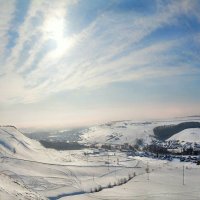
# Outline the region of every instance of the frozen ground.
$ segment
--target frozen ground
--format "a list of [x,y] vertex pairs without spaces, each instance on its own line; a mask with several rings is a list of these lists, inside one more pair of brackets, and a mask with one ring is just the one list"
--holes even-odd
[[[136,157],[127,157],[125,153],[119,152],[103,152],[99,155],[83,154],[89,150],[71,151],[64,151],[60,152],[42,147],[38,142],[27,138],[14,127],[0,127],[0,200],[21,199],[39,199],[49,199],[53,200],[58,199],[69,199],[73,200],[78,199],[82,200],[101,199],[105,200],[118,199],[148,199],[152,200],[161,199],[200,199],[200,193],[199,187],[200,183],[200,167],[194,164],[189,163],[185,163],[185,185],[182,184],[183,179],[182,175],[183,171],[183,164],[177,161],[172,162]],[[102,191],[90,193],[93,191],[101,186]],[[117,186],[122,180],[126,180],[124,184]],[[141,124],[141,133],[143,127],[149,124]],[[146,173],[147,166],[149,166],[149,174]],[[130,176],[132,178],[127,183]],[[113,188],[108,189],[109,185]],[[123,129],[121,126],[119,129]]]

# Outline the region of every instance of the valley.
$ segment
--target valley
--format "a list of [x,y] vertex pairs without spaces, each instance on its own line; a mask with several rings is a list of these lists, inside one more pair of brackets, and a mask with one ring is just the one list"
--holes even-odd
[[[53,200],[62,199],[78,199],[82,200],[91,199],[104,199],[108,200],[125,199],[174,199],[198,199],[200,195],[198,188],[200,182],[198,177],[200,170],[200,166],[191,161],[187,162],[180,162],[179,157],[175,157],[171,160],[163,159],[164,153],[157,157],[155,153],[147,153],[147,151],[142,151],[146,144],[150,145],[153,138],[153,129],[159,125],[170,125],[172,121],[153,122],[149,123],[145,122],[122,121],[100,125],[82,130],[79,135],[80,140],[75,141],[86,147],[78,150],[73,149],[69,150],[57,150],[50,148],[46,148],[37,141],[29,138],[12,126],[0,126],[0,174],[1,178],[0,191],[0,199],[36,199],[40,200],[47,199]],[[178,133],[172,136],[177,140],[185,135],[190,129],[185,129],[183,133]],[[144,139],[139,149],[133,149],[137,139]],[[133,144],[132,152],[124,147],[122,149],[117,147],[127,144]],[[101,145],[111,145],[111,149],[103,149]],[[178,124],[184,120],[179,119],[172,124]],[[196,118],[191,120],[197,122],[200,120]],[[194,135],[197,136],[200,132],[197,131]],[[59,134],[56,140],[59,141]],[[192,119],[187,119],[186,123]],[[192,131],[196,131],[195,127]],[[185,174],[183,175],[183,169]]]

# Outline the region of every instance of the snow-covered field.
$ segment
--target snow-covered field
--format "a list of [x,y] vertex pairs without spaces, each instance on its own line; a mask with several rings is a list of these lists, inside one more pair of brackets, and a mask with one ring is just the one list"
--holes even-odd
[[[199,176],[200,172],[200,167],[193,163],[185,163],[185,185],[182,184],[183,180],[183,164],[176,160],[172,162],[141,157],[128,157],[125,153],[117,151],[102,152],[96,155],[92,154],[83,154],[89,150],[67,151],[58,151],[42,147],[39,142],[30,139],[26,137],[14,127],[0,127],[0,200],[15,199],[49,199],[53,200],[58,199],[74,199],[90,200],[101,199],[105,200],[122,199],[183,199],[200,199],[200,192],[199,188],[200,182]],[[152,133],[152,129],[159,124],[164,124],[164,122],[138,123],[134,123],[129,121],[127,122],[118,122],[111,125],[103,125],[96,129],[92,128],[82,136],[89,141],[96,141],[103,142],[104,138],[108,138],[107,135],[115,133],[123,133],[121,141],[132,140],[143,137],[147,139]],[[145,173],[148,166],[150,173]],[[100,192],[93,192],[100,188]],[[123,126],[129,127],[129,129],[122,127]],[[115,138],[113,141],[119,141]]]
[[[140,158],[140,162],[144,163],[148,162],[150,167],[150,171],[149,176],[145,173],[141,173],[141,175],[138,175],[127,183],[121,186],[117,186],[113,188],[104,190],[100,192],[92,194],[83,194],[78,197],[78,199],[83,200],[101,199],[104,200],[115,200],[119,199],[126,200],[133,200],[131,199],[144,200],[148,199],[157,200],[175,200],[179,199],[186,200],[190,199],[196,200],[200,198],[199,184],[200,182],[199,178],[200,168],[192,164],[188,164],[184,166],[184,170],[185,174],[184,179],[184,186],[183,183],[183,175],[182,177],[183,169],[183,165],[180,163],[175,161],[173,162],[162,162],[157,160],[155,161],[151,159]],[[64,197],[63,199],[68,199],[75,200],[77,197],[68,198]]]

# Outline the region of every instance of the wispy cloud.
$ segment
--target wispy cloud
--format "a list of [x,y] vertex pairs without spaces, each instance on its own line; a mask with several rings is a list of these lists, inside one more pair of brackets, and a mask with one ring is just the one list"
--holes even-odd
[[1,18],[0,23],[0,63],[2,66],[3,61],[5,57],[4,57],[6,53],[6,46],[8,42],[8,32],[10,28],[10,24],[12,20],[14,12],[15,12],[15,1],[13,0],[6,1],[2,0],[0,0],[0,20]]
[[[189,36],[185,34],[181,37],[158,39],[153,35],[156,31],[165,27],[174,26],[178,26],[180,18],[191,16],[199,20],[199,16],[196,5],[196,1],[170,1],[166,4],[162,1],[156,1],[157,9],[152,13],[148,13],[144,15],[138,13],[126,12],[117,13],[111,9],[104,10],[87,26],[78,33],[69,36],[61,34],[65,26],[61,27],[64,21],[67,27],[66,16],[68,9],[68,5],[72,3],[67,1],[46,1],[32,1],[24,21],[19,28],[18,32],[19,36],[7,59],[3,64],[4,68],[3,72],[7,73],[3,80],[0,76],[1,82],[16,80],[16,84],[10,85],[5,94],[0,100],[4,102],[9,100],[12,102],[34,102],[61,91],[72,90],[82,88],[97,88],[115,82],[121,82],[149,78],[154,78],[164,76],[177,76],[185,74],[195,74],[200,73],[200,69],[190,63],[185,63],[182,57],[181,51],[185,49],[185,43]],[[6,38],[6,33],[8,30],[14,8],[14,2],[10,1],[11,5],[5,4],[9,9],[4,17],[7,17],[6,28],[0,32],[0,36]],[[5,46],[8,41],[4,39],[5,43],[1,44],[0,51],[5,52]],[[200,39],[195,32],[193,35],[195,41]],[[55,26],[57,22],[61,26]],[[11,88],[18,88],[15,90]]]

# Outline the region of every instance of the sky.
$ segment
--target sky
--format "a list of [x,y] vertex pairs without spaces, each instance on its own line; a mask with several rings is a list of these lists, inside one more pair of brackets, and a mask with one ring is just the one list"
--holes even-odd
[[11,124],[20,127],[50,127],[83,126],[107,121],[128,119],[139,120],[174,117],[200,114],[200,0],[71,0],[0,0],[0,124]]

